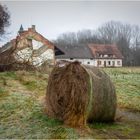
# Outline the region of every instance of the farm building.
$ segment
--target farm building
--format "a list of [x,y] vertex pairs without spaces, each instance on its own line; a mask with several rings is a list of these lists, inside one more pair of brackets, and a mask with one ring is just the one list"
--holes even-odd
[[67,45],[60,45],[60,46],[56,44],[55,45],[36,31],[35,26],[36,25],[32,25],[32,27],[27,30],[23,30],[22,24],[15,39],[12,40],[4,45],[0,48],[0,72],[5,66],[8,70],[11,66],[16,67],[18,62],[18,64],[22,64],[31,65],[35,67],[39,67],[45,63],[50,64],[48,65],[53,65],[58,61],[62,60],[71,61],[78,61],[85,65],[89,65],[99,67],[121,67],[122,65],[122,61],[123,57],[116,45],[106,45],[94,44],[90,44],[84,45],[86,44]]
[[32,25],[32,27],[27,30],[24,30],[22,26],[22,24],[19,30],[17,37],[4,45],[0,48],[0,66],[2,67],[6,66],[10,65],[9,66],[15,62],[18,63],[22,63],[32,65],[36,67],[37,67],[41,65],[45,62],[47,61],[51,64],[54,64],[55,62],[55,58],[54,47],[53,43],[52,43],[36,31],[35,26],[36,25]]
[[116,45],[112,45],[96,44],[89,44],[85,45],[81,44],[83,45],[77,45],[71,46],[73,45],[57,46],[57,47],[61,49],[59,50],[63,50],[64,54],[65,55],[61,55],[57,56],[56,54],[56,61],[64,60],[69,61],[78,61],[85,65],[89,65],[99,67],[121,67],[122,65],[122,61],[123,57],[121,53],[117,47]]
[[113,44],[113,45],[97,44],[88,44],[88,46],[90,49],[93,55],[95,62],[95,66],[104,67],[121,67],[122,65],[122,61],[123,57],[117,46]]
[[89,48],[82,44],[82,45],[80,44],[75,45],[73,47],[73,45],[57,46],[57,47],[64,52],[64,55],[59,55],[57,56],[56,54],[56,61],[64,60],[66,61],[70,61],[72,62],[77,60],[77,61],[81,62],[81,63],[86,65],[87,64],[91,65],[95,65],[94,62],[92,53]]

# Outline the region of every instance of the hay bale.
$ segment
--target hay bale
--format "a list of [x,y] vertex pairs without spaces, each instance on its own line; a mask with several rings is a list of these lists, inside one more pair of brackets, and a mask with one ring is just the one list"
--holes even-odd
[[113,121],[115,116],[116,108],[116,98],[115,89],[109,77],[106,73],[102,71],[97,68],[89,67],[82,66],[79,62],[74,62],[72,63],[67,63],[64,65],[56,65],[52,71],[51,75],[50,75],[48,84],[47,88],[46,99],[46,112],[48,116],[64,121],[65,124],[75,127],[85,126],[87,121]]

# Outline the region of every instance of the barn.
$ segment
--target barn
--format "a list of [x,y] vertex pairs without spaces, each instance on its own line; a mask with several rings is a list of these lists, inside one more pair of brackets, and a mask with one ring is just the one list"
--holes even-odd
[[9,69],[14,63],[23,64],[34,65],[32,66],[38,67],[40,66],[47,61],[48,61],[49,64],[54,65],[55,63],[55,54],[54,49],[55,47],[53,43],[44,37],[36,31],[35,25],[32,25],[31,28],[29,28],[26,30],[25,31],[22,25],[21,26],[16,37],[8,42],[0,48],[0,67],[2,68],[6,67]]

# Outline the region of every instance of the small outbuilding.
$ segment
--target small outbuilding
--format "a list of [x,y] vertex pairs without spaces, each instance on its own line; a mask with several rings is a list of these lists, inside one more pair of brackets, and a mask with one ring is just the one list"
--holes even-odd
[[87,46],[83,44],[76,44],[74,45],[67,45],[61,46],[57,45],[57,46],[60,50],[64,52],[64,54],[60,55],[56,55],[56,59],[57,63],[59,61],[68,61],[72,62],[74,61],[78,61],[85,65],[95,65],[95,62],[93,58],[94,58],[92,53],[88,47],[89,46]]

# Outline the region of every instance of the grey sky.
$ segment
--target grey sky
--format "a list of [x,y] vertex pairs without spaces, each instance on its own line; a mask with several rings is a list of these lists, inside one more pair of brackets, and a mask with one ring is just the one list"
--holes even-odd
[[22,24],[25,29],[29,27],[33,24],[37,25],[36,26],[37,31],[49,39],[54,39],[60,34],[64,32],[70,31],[76,31],[84,29],[95,29],[99,26],[105,22],[112,20],[124,22],[125,23],[136,24],[140,25],[140,1],[135,2],[131,1],[127,2],[127,1],[122,2],[122,1],[115,2],[107,1],[75,1],[29,1],[31,2],[25,1],[20,2],[18,1],[3,1],[0,3],[7,5],[8,8],[11,14],[11,25],[8,30],[11,34],[9,38],[8,39],[14,38],[15,37],[20,26]]

